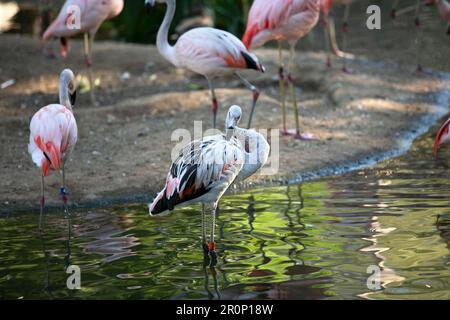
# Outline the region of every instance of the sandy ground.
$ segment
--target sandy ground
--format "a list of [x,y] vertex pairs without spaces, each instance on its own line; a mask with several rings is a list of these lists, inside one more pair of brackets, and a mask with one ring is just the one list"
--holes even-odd
[[[151,199],[162,186],[170,163],[171,150],[178,143],[171,140],[172,130],[182,127],[192,132],[195,121],[204,121],[204,129],[208,128],[211,122],[209,93],[204,78],[173,68],[161,58],[154,47],[104,42],[96,44],[94,61],[96,76],[101,79],[98,94],[101,107],[90,107],[88,93],[80,94],[74,110],[79,128],[79,140],[74,153],[67,165],[67,185],[70,203],[77,205],[94,204],[103,201],[132,199],[138,197]],[[342,74],[337,63],[331,69],[325,68],[325,53],[303,52],[298,55],[295,70],[302,128],[315,136],[315,141],[303,142],[284,136],[279,139],[280,158],[279,171],[274,176],[256,176],[249,183],[278,182],[298,178],[299,174],[352,163],[401,146],[403,137],[414,135],[431,118],[437,119],[448,106],[435,104],[435,94],[450,89],[450,82],[427,74],[413,75],[414,63],[407,63],[403,58],[408,49],[404,47],[400,50],[393,47],[389,61],[401,64],[403,68],[392,66],[351,62],[352,74]],[[0,112],[1,178],[0,211],[34,207],[38,204],[40,180],[39,171],[33,165],[27,152],[30,118],[40,107],[57,101],[57,76],[65,66],[70,66],[77,74],[86,75],[81,56],[81,43],[74,40],[71,54],[67,60],[44,58],[36,48],[37,41],[28,37],[12,35],[0,35],[0,82],[15,78],[16,84],[0,92]],[[243,72],[262,92],[254,120],[255,128],[277,129],[282,121],[277,99],[278,81],[273,77],[277,70],[277,52],[269,48],[255,51],[268,69],[267,73]],[[236,79],[229,78],[218,81],[218,95],[221,106],[218,118],[221,124],[229,105],[238,104],[243,107],[245,124],[251,101],[251,94]],[[59,177],[53,173],[47,180],[47,200],[50,205],[58,204]],[[358,45],[359,55],[374,59],[384,58],[385,52]],[[449,72],[450,67],[431,56],[425,56],[424,66]],[[291,108],[289,112],[290,128],[295,127]],[[121,79],[125,72],[130,73],[130,80]]]

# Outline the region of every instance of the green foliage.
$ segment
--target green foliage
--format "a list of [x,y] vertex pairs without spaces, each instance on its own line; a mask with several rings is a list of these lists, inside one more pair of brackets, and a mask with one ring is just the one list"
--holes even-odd
[[[244,32],[247,13],[251,0],[184,0],[182,1],[177,1],[177,10],[171,30],[171,34],[178,23],[182,20],[199,14],[200,9],[202,8],[213,17],[215,27],[229,31],[240,38]],[[165,5],[156,5],[149,15],[146,14],[144,6],[144,0],[138,0],[136,1],[125,1],[125,6],[123,12],[109,24],[102,26],[103,33],[112,26],[118,31],[118,38],[127,42],[150,43],[155,43],[157,32],[162,21],[166,10]]]

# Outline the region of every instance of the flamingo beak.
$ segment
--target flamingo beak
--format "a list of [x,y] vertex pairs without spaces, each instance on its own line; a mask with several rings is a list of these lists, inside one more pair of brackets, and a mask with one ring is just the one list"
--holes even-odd
[[74,106],[75,105],[77,93],[76,90],[71,94],[70,92],[69,95],[70,101],[72,106]]

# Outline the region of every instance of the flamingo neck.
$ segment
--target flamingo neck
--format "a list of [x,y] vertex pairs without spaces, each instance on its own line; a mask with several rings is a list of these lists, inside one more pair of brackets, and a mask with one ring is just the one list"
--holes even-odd
[[162,24],[159,29],[157,37],[157,47],[161,55],[171,62],[172,64],[177,65],[175,54],[174,47],[170,45],[168,41],[168,37],[169,29],[175,14],[176,8],[176,4],[175,0],[167,0],[167,10]]
[[249,177],[256,173],[266,162],[268,157],[270,148],[265,138],[259,133],[253,130],[249,130],[237,127],[234,129],[234,134],[238,139],[241,143],[244,149],[245,161],[242,169],[239,175],[239,180],[244,180]]
[[60,80],[59,88],[59,98],[60,104],[64,106],[71,111],[72,111],[72,107],[71,102],[69,95],[69,91],[68,87],[70,82],[69,78],[63,76]]

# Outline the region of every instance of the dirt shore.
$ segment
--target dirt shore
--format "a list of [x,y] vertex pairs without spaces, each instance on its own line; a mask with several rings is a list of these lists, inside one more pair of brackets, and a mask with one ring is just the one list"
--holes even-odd
[[[77,205],[115,199],[151,198],[162,187],[170,162],[171,149],[178,143],[170,140],[173,129],[184,128],[192,132],[195,121],[203,121],[205,130],[211,123],[209,95],[206,83],[201,77],[173,68],[161,58],[154,47],[103,42],[95,44],[95,76],[101,79],[98,93],[101,107],[89,107],[88,93],[81,94],[74,110],[79,129],[79,139],[74,153],[67,165],[67,185],[70,201]],[[446,100],[437,101],[438,94],[450,91],[450,81],[431,74],[415,75],[407,68],[356,61],[351,62],[352,74],[343,74],[337,65],[330,69],[325,67],[325,53],[303,52],[297,56],[297,85],[302,129],[315,135],[315,140],[307,142],[296,141],[288,137],[280,137],[280,165],[277,175],[255,177],[248,183],[282,182],[299,179],[306,174],[328,168],[347,167],[368,162],[376,156],[394,149],[398,150],[447,112]],[[28,37],[9,35],[0,35],[0,83],[13,78],[17,84],[0,91],[0,111],[1,177],[0,212],[35,207],[38,202],[40,181],[39,172],[33,165],[27,152],[29,118],[41,107],[57,101],[57,77],[62,67],[69,66],[78,74],[87,75],[79,54],[82,50],[80,41],[73,41],[72,53],[66,61],[45,58],[36,50],[36,41]],[[262,75],[251,71],[244,73],[262,92],[254,119],[255,128],[278,128],[281,122],[281,114],[277,100],[278,81],[273,77],[277,70],[277,52],[268,48],[255,51],[269,71]],[[251,101],[251,94],[237,79],[229,78],[219,81],[218,96],[221,106],[218,118],[221,124],[231,103],[243,106],[245,124]],[[47,180],[47,200],[50,205],[58,204],[59,177],[53,173]],[[290,128],[294,127],[293,111],[289,109]]]

